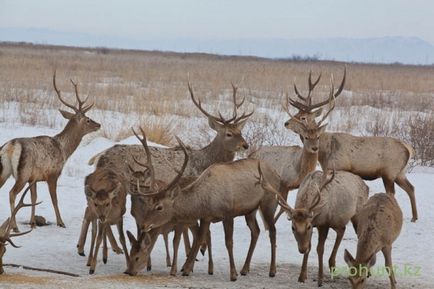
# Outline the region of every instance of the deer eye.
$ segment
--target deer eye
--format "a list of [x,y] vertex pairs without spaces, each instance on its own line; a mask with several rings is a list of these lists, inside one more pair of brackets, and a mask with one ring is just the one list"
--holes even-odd
[[227,132],[226,135],[227,137],[231,137],[234,135],[230,132]]
[[311,230],[312,229],[312,225],[310,223],[307,227],[307,230]]
[[139,257],[137,257],[136,256],[135,261],[138,261],[139,259]]
[[106,204],[105,207],[108,207],[109,205],[110,204]]
[[157,205],[155,208],[155,210],[160,211],[164,208],[163,207],[162,205]]

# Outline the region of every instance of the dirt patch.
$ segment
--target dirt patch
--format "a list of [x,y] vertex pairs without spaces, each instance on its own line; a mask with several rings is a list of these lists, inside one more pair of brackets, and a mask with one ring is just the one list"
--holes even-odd
[[20,274],[3,274],[1,275],[0,276],[0,281],[5,283],[14,284],[29,284],[40,285],[47,284],[50,280],[50,278],[46,277],[32,276]]

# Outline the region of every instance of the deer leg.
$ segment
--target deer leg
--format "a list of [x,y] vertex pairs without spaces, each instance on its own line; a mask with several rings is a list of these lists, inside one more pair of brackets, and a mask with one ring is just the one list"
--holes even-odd
[[230,280],[232,281],[236,281],[237,279],[237,273],[234,261],[233,252],[233,225],[234,221],[232,217],[223,221],[224,230],[225,234],[225,244],[228,252],[230,264]]
[[418,214],[417,210],[415,194],[415,189],[414,187],[409,181],[405,175],[400,175],[395,181],[402,189],[406,191],[410,200],[411,204],[412,212],[412,222],[416,222],[418,218]]
[[188,255],[188,257],[183,267],[183,276],[188,276],[192,271],[197,254],[200,246],[205,238],[210,226],[210,222],[202,219],[199,227],[199,231],[196,238],[194,239],[192,247]]
[[[184,225],[178,224],[175,227],[175,232],[173,240],[173,259],[171,268],[170,275],[175,276],[176,276],[177,269],[177,265],[178,253],[179,246],[181,235],[183,235],[185,231]],[[185,243],[185,238],[184,241]]]
[[[9,197],[11,214],[11,216],[13,212],[15,207],[15,200],[17,195],[23,188],[25,184],[25,182],[24,182],[17,180],[12,188],[9,193]],[[17,226],[15,216],[12,216],[11,223],[12,228],[14,232],[19,232],[19,230]]]
[[[30,187],[31,197],[31,202],[32,204],[36,204],[37,200],[37,187],[36,182]],[[30,221],[29,223],[31,228],[36,228],[35,215],[35,207],[37,206],[32,206],[31,209],[31,214]],[[29,181],[29,185],[31,184]]]
[[[107,240],[107,236],[106,232],[103,236],[103,263],[106,264],[108,259],[108,253]],[[107,227],[110,227],[110,225],[107,225]]]
[[382,250],[385,260],[385,265],[388,272],[391,285],[391,289],[395,289],[396,287],[396,281],[393,268],[392,262],[392,258],[391,253],[392,248],[391,246],[387,246],[382,249]]
[[306,281],[307,277],[307,265],[311,244],[309,244],[309,250],[303,255],[303,259],[301,271],[298,280],[298,282],[303,283]]
[[166,265],[167,267],[171,267],[171,261],[169,247],[168,232],[164,232],[162,233],[165,245],[166,255]]
[[90,266],[93,258],[94,253],[94,249],[96,240],[97,230],[97,222],[96,218],[92,220],[92,232],[91,241],[91,245],[88,258],[87,265],[88,266]]
[[250,270],[250,265],[253,253],[260,233],[260,229],[258,223],[256,219],[256,209],[255,212],[245,216],[246,223],[249,228],[251,232],[251,239],[249,248],[247,256],[243,267],[241,271],[241,275],[246,275]]
[[[184,243],[184,247],[186,256],[188,255],[191,248],[191,246],[188,232],[188,228],[184,228],[182,234],[183,239]],[[195,234],[197,234],[198,225],[196,224],[190,227],[189,227],[192,232],[193,236]],[[193,227],[195,228],[192,228]]]
[[77,253],[81,256],[85,256],[84,249],[85,244],[87,236],[87,234],[91,218],[90,216],[90,212],[88,207],[86,207],[85,214],[83,218],[80,235],[77,245]]
[[116,238],[114,237],[112,229],[109,226],[106,231],[106,234],[112,248],[113,252],[115,252],[117,254],[123,254],[124,251],[119,247],[116,241]]
[[106,224],[104,224],[100,221],[98,221],[98,233],[96,242],[95,249],[91,263],[90,269],[89,270],[89,274],[94,274],[97,260],[98,252],[102,241],[105,236],[105,234]]
[[386,177],[382,177],[383,183],[385,187],[386,192],[389,193],[393,194],[393,195],[395,194],[394,181]]
[[343,227],[341,228],[334,228],[337,234],[335,242],[331,255],[329,259],[329,268],[330,272],[333,272],[334,268],[335,270],[336,262],[336,257],[339,247],[344,235],[346,228],[347,227]]
[[[126,245],[126,241],[123,226],[123,220],[121,217],[120,220],[117,224],[118,234],[119,232],[119,238],[122,248],[124,252],[125,257],[127,266],[128,266],[129,260],[129,256],[128,249]],[[113,240],[115,240],[113,236],[112,234]],[[115,242],[116,244],[116,241]]]
[[274,215],[276,208],[277,204],[276,202],[276,206],[272,207],[263,207],[259,208],[261,209],[264,221],[266,228],[268,226],[271,249],[271,261],[270,266],[269,277],[275,277],[276,271],[276,229],[274,219]]
[[56,178],[52,177],[53,178],[49,178],[47,182],[48,184],[50,195],[55,212],[56,216],[56,221],[58,226],[61,227],[66,228],[62,219],[60,213],[58,206],[57,193],[57,176]]
[[357,232],[358,222],[357,215],[356,215],[352,217],[351,220],[354,230],[357,236]]
[[208,249],[208,259],[209,257],[208,264],[208,273],[209,275],[213,275],[213,261],[212,250],[212,246],[211,235],[210,230],[208,230],[207,237],[206,245]]
[[324,247],[327,236],[328,235],[329,227],[325,226],[322,226],[318,227],[318,242],[317,246],[318,262],[319,266],[318,273],[318,281],[317,279],[318,286],[322,286],[323,277],[324,277],[323,267],[323,263]]

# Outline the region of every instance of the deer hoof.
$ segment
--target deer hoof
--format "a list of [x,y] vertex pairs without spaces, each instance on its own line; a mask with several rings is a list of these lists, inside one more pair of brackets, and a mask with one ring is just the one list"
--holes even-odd
[[414,216],[411,220],[411,222],[415,223],[416,222],[418,218],[416,217],[415,219]]
[[103,263],[106,264],[107,262],[107,258],[103,258]]
[[94,269],[90,269],[89,272],[89,274],[94,274],[95,270]]
[[269,277],[275,277],[275,274],[277,273],[273,272],[269,272]]
[[63,222],[62,223],[58,223],[57,226],[64,228],[66,228],[66,227]]
[[147,266],[147,270],[148,272],[152,270],[152,266]]
[[78,252],[78,255],[83,256],[85,256],[85,253],[83,252]]
[[206,249],[202,248],[200,248],[200,251],[203,257],[205,255]]

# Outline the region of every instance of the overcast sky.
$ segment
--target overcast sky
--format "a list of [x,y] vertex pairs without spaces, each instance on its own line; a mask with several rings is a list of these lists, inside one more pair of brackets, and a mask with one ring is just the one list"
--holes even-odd
[[62,31],[77,32],[99,35],[126,37],[133,39],[154,38],[187,38],[210,39],[257,38],[326,38],[337,37],[358,38],[392,36],[417,36],[434,44],[434,1],[424,0],[300,0],[267,0],[154,0],[72,0],[68,1],[58,0],[0,0],[0,27],[45,28]]

